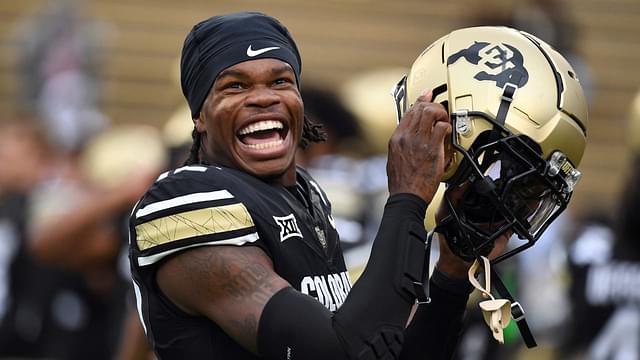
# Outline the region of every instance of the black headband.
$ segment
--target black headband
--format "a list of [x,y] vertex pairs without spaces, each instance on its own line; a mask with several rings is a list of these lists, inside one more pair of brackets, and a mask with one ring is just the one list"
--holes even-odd
[[292,66],[298,83],[301,69],[301,60],[296,44],[286,28],[276,19],[261,13],[253,12],[242,12],[218,16],[214,16],[195,25],[187,36],[183,46],[181,62],[181,84],[183,93],[188,101],[192,117],[196,118],[216,78],[221,71],[231,66],[245,61],[264,58],[273,58],[281,60]]

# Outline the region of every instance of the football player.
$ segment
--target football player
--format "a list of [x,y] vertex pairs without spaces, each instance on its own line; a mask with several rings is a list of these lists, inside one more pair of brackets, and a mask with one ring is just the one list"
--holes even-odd
[[[189,104],[194,124],[194,143],[186,166],[162,174],[132,211],[130,259],[140,315],[149,340],[159,358],[306,359],[448,358],[453,352],[470,288],[465,277],[471,263],[447,250],[446,242],[426,295],[425,286],[427,234],[423,225],[426,209],[446,172],[462,168],[462,161],[446,151],[445,141],[452,132],[447,106],[430,101],[443,93],[420,90],[411,94],[411,82],[406,88],[411,101],[389,143],[388,166],[389,196],[367,267],[353,289],[347,273],[331,213],[331,204],[317,182],[293,162],[297,148],[325,138],[320,129],[304,117],[303,103],[298,91],[301,63],[297,48],[287,29],[274,18],[258,13],[236,13],[213,17],[194,26],[184,43],[181,66],[183,91]],[[530,172],[563,190],[564,173]],[[520,139],[503,126],[494,141]],[[493,238],[493,254],[501,253],[506,237]],[[534,42],[520,44],[536,60],[545,51],[533,52]],[[551,166],[549,154],[541,153],[539,161]],[[501,40],[501,30],[487,35],[487,39]],[[419,305],[408,328],[410,313],[417,301]],[[534,71],[551,73],[552,65]],[[543,91],[562,91],[554,84]],[[449,226],[445,215],[440,226]],[[472,107],[467,114],[477,117]]]
[[[133,210],[131,221],[131,260],[140,313],[148,336],[159,358],[225,358],[242,359],[263,358],[316,359],[399,357],[404,328],[418,293],[422,292],[425,231],[422,223],[427,206],[443,174],[446,158],[443,143],[451,129],[446,111],[423,94],[390,141],[389,170],[391,194],[369,266],[353,291],[342,255],[329,201],[319,185],[302,169],[295,166],[294,157],[298,146],[324,139],[318,127],[306,119],[298,88],[301,62],[297,48],[286,28],[273,18],[257,13],[236,13],[207,19],[194,27],[185,42],[181,62],[182,84],[194,121],[194,145],[186,166],[163,174]],[[462,315],[468,288],[465,283],[461,291],[444,281],[433,293],[433,304],[440,304],[443,321]]]

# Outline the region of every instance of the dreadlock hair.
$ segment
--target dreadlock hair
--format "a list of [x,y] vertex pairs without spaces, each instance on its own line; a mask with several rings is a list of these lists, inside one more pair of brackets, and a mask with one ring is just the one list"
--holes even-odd
[[193,141],[190,149],[188,158],[186,160],[183,165],[185,166],[190,165],[202,164],[202,161],[200,157],[201,139],[201,134],[195,127],[192,131],[192,139]]
[[319,142],[323,142],[327,140],[327,136],[326,132],[322,129],[324,125],[312,121],[309,117],[305,115],[304,118],[302,139],[299,145],[302,149],[306,149],[311,142],[317,143]]
[[[326,141],[327,137],[326,132],[322,129],[323,125],[314,122],[305,115],[304,117],[302,138],[299,145],[301,148],[306,149],[310,143],[314,143]],[[202,134],[194,127],[192,134],[193,142],[191,146],[188,158],[184,163],[183,166],[202,164],[207,164],[206,160],[201,155],[201,142]]]

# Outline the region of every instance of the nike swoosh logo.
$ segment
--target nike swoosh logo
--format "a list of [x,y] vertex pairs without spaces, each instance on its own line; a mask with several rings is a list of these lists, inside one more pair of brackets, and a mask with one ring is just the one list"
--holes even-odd
[[252,45],[249,45],[246,52],[247,56],[252,57],[254,57],[273,50],[280,49],[280,47],[268,47],[260,49],[254,50],[252,49]]

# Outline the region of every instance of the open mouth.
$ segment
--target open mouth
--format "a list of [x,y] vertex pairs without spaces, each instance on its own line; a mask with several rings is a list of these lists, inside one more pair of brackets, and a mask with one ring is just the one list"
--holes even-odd
[[237,136],[241,143],[242,143],[251,149],[259,150],[275,148],[280,146],[283,144],[286,137],[287,131],[284,125],[281,121],[273,120],[263,120],[247,125],[238,131]]

